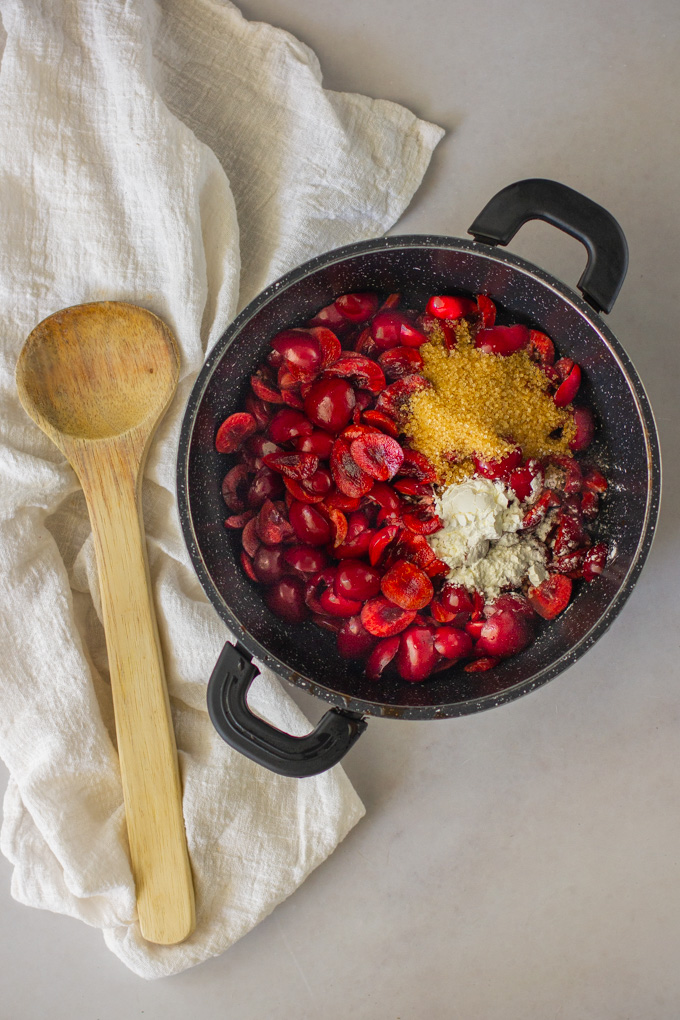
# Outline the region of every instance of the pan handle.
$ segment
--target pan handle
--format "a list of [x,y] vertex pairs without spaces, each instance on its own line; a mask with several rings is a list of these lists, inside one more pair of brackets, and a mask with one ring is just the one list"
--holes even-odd
[[301,778],[318,774],[332,767],[344,756],[368,725],[362,716],[350,711],[333,708],[324,715],[314,730],[305,736],[297,737],[284,733],[250,712],[247,703],[247,693],[258,672],[249,655],[237,646],[226,643],[208,682],[207,701],[209,715],[219,735],[231,746],[241,753],[269,770],[288,777]]
[[626,240],[620,225],[608,211],[580,193],[558,182],[546,179],[526,179],[505,187],[489,201],[468,230],[480,243],[507,245],[521,226],[531,219],[541,219],[559,228],[582,242],[588,251],[587,265],[577,285],[586,301],[597,311],[609,312],[613,306],[626,274],[628,263],[628,249]]

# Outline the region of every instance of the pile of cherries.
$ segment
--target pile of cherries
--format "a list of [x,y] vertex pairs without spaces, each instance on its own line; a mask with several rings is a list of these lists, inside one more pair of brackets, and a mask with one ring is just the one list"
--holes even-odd
[[[487,604],[481,594],[444,581],[449,567],[436,556],[426,538],[441,528],[434,501],[435,469],[426,457],[406,445],[401,429],[410,395],[431,384],[420,372],[423,362],[419,349],[436,329],[450,349],[456,344],[455,323],[464,316],[480,350],[503,357],[525,348],[548,376],[557,406],[570,406],[580,387],[581,368],[569,358],[557,359],[549,336],[521,325],[495,325],[496,309],[489,297],[433,296],[423,313],[398,310],[401,295],[392,294],[381,304],[376,293],[351,293],[322,308],[304,328],[285,329],[271,340],[271,351],[253,375],[244,410],[229,416],[217,429],[216,450],[238,458],[223,480],[222,493],[231,513],[224,525],[242,532],[241,564],[249,579],[264,586],[264,600],[273,613],[292,624],[309,619],[335,633],[339,655],[363,661],[367,678],[377,681],[386,670],[414,683],[463,660],[466,672],[486,671],[532,642],[538,617],[553,619],[569,604],[574,579],[592,580],[602,572],[607,556],[606,543],[592,544],[586,525],[595,518],[608,482],[594,465],[583,469],[574,457],[552,458],[551,488],[544,485],[545,464],[525,459],[519,446],[499,461],[474,460],[478,475],[503,481],[523,501],[528,499],[538,478],[543,492],[526,511],[523,527],[530,530],[548,519],[549,578],[524,594],[507,592]],[[573,407],[576,433],[571,450],[584,451],[592,440],[596,424],[589,406]]]

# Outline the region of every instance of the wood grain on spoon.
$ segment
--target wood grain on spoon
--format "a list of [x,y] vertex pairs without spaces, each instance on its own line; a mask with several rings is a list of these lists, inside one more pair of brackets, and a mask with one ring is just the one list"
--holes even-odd
[[150,440],[175,391],[180,370],[177,346],[168,327],[150,311],[121,302],[102,302],[66,308],[41,322],[28,337],[19,359],[16,376],[19,395],[25,409],[67,457],[79,477],[87,502],[96,551],[131,858],[142,936],[153,943],[171,944],[184,940],[195,927],[194,896],[182,811],[181,783],[155,613],[151,593],[141,508],[141,475]]

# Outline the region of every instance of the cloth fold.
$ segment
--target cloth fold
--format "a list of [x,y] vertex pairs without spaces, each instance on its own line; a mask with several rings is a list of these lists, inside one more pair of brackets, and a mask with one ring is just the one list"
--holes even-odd
[[[323,90],[317,57],[282,29],[246,21],[232,4],[211,0],[163,2],[5,0],[0,8],[6,37],[0,70],[0,195],[5,216],[0,248],[0,754],[10,770],[0,845],[13,866],[12,895],[21,902],[71,915],[103,930],[106,943],[129,968],[147,978],[173,974],[223,951],[280,903],[326,858],[363,814],[363,807],[341,768],[299,782],[270,774],[228,748],[214,733],[205,709],[205,684],[228,633],[208,602],[191,567],[177,518],[174,479],[177,441],[183,408],[206,353],[241,307],[274,278],[321,251],[385,232],[408,205],[443,131],[393,103]],[[15,362],[27,334],[41,319],[62,307],[107,298],[144,305],[168,322],[179,342],[182,358],[179,390],[154,440],[145,472],[143,498],[150,567],[184,785],[184,810],[197,898],[197,931],[179,947],[155,947],[140,938],[129,861],[95,561],[84,499],[71,468],[20,408],[14,381]],[[263,668],[250,696],[253,710],[290,733],[304,733],[310,725],[270,672]]]

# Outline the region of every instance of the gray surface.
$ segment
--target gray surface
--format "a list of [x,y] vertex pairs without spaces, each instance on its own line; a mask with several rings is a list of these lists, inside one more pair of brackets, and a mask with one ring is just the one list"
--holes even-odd
[[[511,705],[474,717],[428,724],[375,720],[347,761],[347,768],[369,814],[303,887],[226,955],[178,977],[148,984],[133,976],[106,950],[99,934],[81,923],[19,906],[9,896],[10,867],[0,859],[0,1020],[157,1018],[261,1020],[272,1017],[503,1020],[675,1020],[680,1014],[680,911],[680,793],[678,628],[677,301],[679,279],[680,11],[676,1],[556,0],[391,2],[250,0],[241,6],[246,16],[286,27],[317,50],[328,87],[397,100],[448,129],[424,185],[395,231],[462,234],[489,196],[505,184],[525,176],[555,176],[609,208],[620,220],[631,246],[630,271],[609,323],[632,357],[646,385],[658,419],[665,456],[665,491],[660,527],[646,570],[620,618],[587,656],[546,688]],[[578,243],[541,224],[526,227],[511,248],[573,284],[580,274],[584,255]]]

